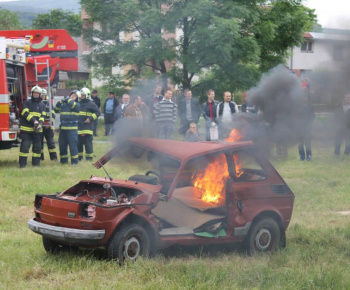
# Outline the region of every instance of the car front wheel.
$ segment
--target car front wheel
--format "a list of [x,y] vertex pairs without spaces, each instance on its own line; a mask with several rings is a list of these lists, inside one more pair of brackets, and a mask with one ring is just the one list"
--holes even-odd
[[280,243],[281,237],[281,232],[280,228],[278,224],[274,219],[270,218],[265,218],[253,224],[247,239],[246,242],[246,248],[248,255],[252,255],[258,252],[274,252],[278,247]]
[[135,261],[141,256],[145,257],[149,255],[150,249],[150,241],[147,233],[140,225],[134,224],[126,224],[116,231],[111,240],[108,246],[107,250],[109,259],[118,261],[121,266],[126,262],[131,261]]

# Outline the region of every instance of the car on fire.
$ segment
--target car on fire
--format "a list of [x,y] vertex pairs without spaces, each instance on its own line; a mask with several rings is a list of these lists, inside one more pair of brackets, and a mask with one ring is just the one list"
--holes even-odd
[[[53,252],[65,247],[105,248],[109,259],[117,260],[122,264],[126,261],[134,261],[140,256],[148,256],[159,249],[175,245],[201,245],[240,244],[250,255],[259,252],[272,252],[286,244],[285,232],[290,222],[294,203],[294,194],[268,160],[258,152],[251,141],[237,142],[190,142],[141,138],[132,138],[114,148],[93,165],[98,168],[104,168],[108,177],[98,177],[92,176],[59,193],[50,195],[36,194],[34,204],[35,218],[28,220],[28,228],[41,235],[46,252]],[[112,164],[125,171],[131,166],[133,173],[128,179],[115,179],[110,176],[103,165],[113,157]]]

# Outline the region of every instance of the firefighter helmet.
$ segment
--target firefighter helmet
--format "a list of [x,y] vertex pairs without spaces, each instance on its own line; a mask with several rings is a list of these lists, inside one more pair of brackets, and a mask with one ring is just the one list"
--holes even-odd
[[86,95],[87,100],[88,99],[91,99],[91,94],[89,89],[85,87],[80,90],[81,95]]
[[77,99],[79,99],[80,101],[81,95],[81,94],[79,90],[73,90],[72,92],[71,90],[70,97],[72,94],[76,94],[77,95]]
[[42,90],[39,86],[35,85],[37,86],[34,86],[31,90],[31,95],[33,98],[33,93],[35,92],[39,93],[39,98],[41,96]]
[[47,90],[46,89],[42,89],[41,92],[41,96],[45,95],[47,97],[45,99],[47,100],[48,99]]

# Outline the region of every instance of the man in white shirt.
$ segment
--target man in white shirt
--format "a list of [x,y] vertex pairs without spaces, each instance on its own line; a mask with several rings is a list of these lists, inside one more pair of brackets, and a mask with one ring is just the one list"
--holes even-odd
[[233,127],[233,121],[232,119],[234,114],[239,112],[238,111],[238,107],[236,103],[232,101],[231,102],[232,96],[230,92],[224,92],[223,98],[223,102],[220,102],[217,107],[216,115],[219,123],[219,139],[226,138],[232,129]]

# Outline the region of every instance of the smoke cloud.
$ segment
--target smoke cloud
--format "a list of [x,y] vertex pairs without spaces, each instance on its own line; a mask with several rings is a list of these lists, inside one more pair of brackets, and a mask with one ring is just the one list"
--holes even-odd
[[260,110],[258,114],[237,114],[235,122],[238,128],[242,133],[245,139],[253,140],[261,149],[268,150],[273,142],[285,146],[289,146],[295,144],[303,133],[304,123],[308,121],[304,118],[303,109],[306,102],[306,95],[301,85],[301,81],[293,73],[286,69],[283,65],[279,65],[263,76],[259,84],[247,92],[247,103],[255,106]]

